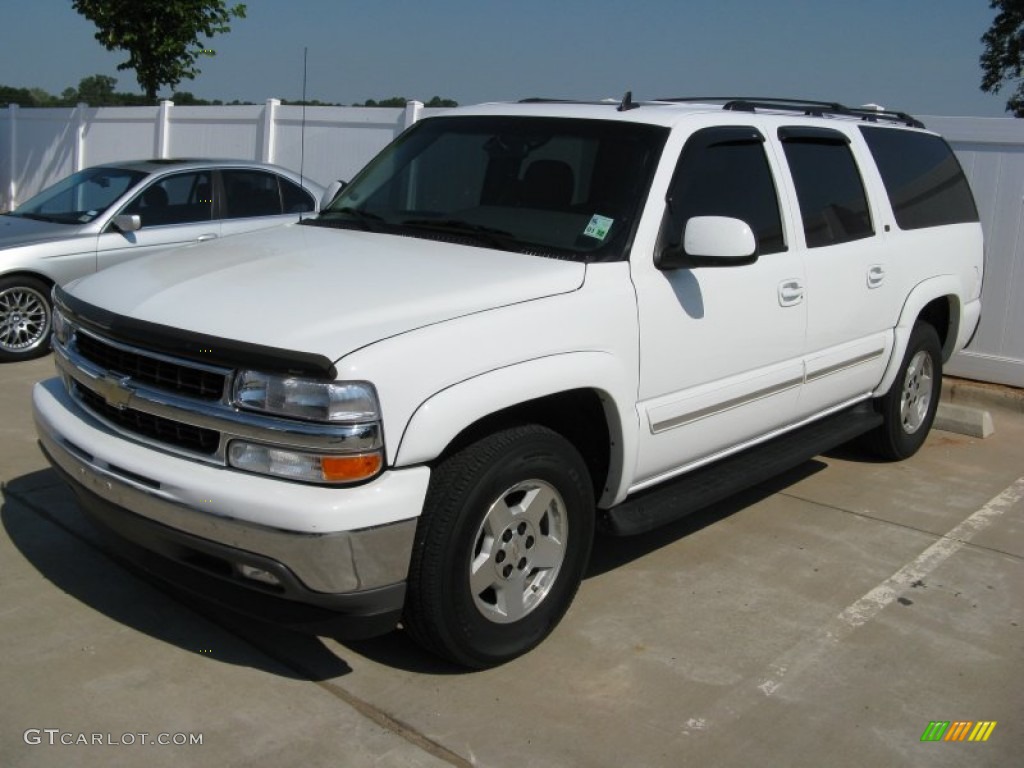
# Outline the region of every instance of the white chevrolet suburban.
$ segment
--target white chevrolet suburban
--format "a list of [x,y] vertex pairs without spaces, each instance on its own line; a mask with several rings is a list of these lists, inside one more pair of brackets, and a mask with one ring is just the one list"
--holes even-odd
[[540,643],[566,612],[583,577],[596,528],[624,535],[651,530],[862,434],[885,458],[907,458],[921,446],[933,421],[944,361],[967,344],[978,324],[983,273],[982,231],[967,180],[947,144],[907,114],[817,102],[771,99],[672,99],[635,103],[628,94],[620,103],[532,101],[457,109],[419,121],[376,157],[320,215],[287,227],[138,260],[54,290],[54,353],[59,376],[35,386],[34,410],[41,446],[89,515],[111,530],[143,567],[234,609],[323,633],[374,634],[401,626],[425,647],[463,666],[482,667],[509,660]]

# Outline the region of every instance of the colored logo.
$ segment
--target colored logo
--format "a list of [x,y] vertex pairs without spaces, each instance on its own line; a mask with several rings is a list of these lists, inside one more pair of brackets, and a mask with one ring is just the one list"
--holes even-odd
[[997,724],[997,721],[931,721],[920,738],[921,742],[954,741],[963,741],[982,742],[988,740]]

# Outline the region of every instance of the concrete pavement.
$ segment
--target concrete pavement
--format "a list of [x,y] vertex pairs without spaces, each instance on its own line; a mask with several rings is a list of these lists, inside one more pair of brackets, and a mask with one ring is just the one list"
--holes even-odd
[[[1010,765],[1024,742],[1024,600],[1024,412],[994,408],[995,435],[985,440],[935,431],[918,457],[899,464],[878,463],[851,450],[837,451],[674,526],[632,539],[600,539],[577,601],[556,633],[530,655],[495,670],[464,674],[425,655],[399,632],[360,644],[303,636],[217,612],[126,569],[78,514],[74,500],[49,469],[36,446],[28,404],[31,383],[51,375],[50,359],[0,367],[0,520],[0,691],[0,765],[395,766],[721,766]],[[933,721],[997,721],[988,741],[921,743],[922,732]],[[202,744],[150,744],[196,739]]]

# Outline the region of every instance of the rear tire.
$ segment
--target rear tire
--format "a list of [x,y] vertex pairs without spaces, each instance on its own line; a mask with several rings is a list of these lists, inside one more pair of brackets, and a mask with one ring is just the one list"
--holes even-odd
[[536,424],[502,430],[473,442],[442,461],[432,475],[424,510],[418,525],[410,570],[403,624],[412,637],[427,649],[465,667],[483,668],[511,660],[538,645],[559,622],[575,596],[588,561],[592,543],[595,517],[593,492],[587,467],[577,451],[563,436]]
[[16,276],[0,279],[0,362],[13,362],[32,359],[45,355],[50,350],[50,335],[52,320],[52,311],[49,298],[50,290],[46,283],[36,278]]
[[871,436],[871,447],[879,455],[890,460],[900,460],[910,457],[921,448],[932,426],[940,397],[942,377],[942,355],[938,334],[930,324],[918,322],[912,331],[905,356],[897,377],[888,393],[876,402],[877,409],[883,416],[884,422]]

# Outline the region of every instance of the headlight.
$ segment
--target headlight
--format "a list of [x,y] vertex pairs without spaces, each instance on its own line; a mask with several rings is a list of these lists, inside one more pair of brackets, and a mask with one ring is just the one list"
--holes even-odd
[[[234,404],[240,408],[287,418],[319,423],[329,432],[331,425],[379,425],[380,410],[375,389],[367,382],[343,382],[325,381],[254,371],[241,371],[235,379],[233,394]],[[228,451],[228,464],[235,468],[256,473],[305,482],[340,484],[364,481],[377,475],[384,466],[384,452],[378,441],[370,451],[364,443],[361,450],[330,452],[304,450],[296,447],[239,440],[231,441]]]
[[244,370],[237,376],[234,388],[234,402],[239,407],[286,417],[326,423],[356,423],[376,421],[380,418],[376,392],[368,382],[330,382]]

